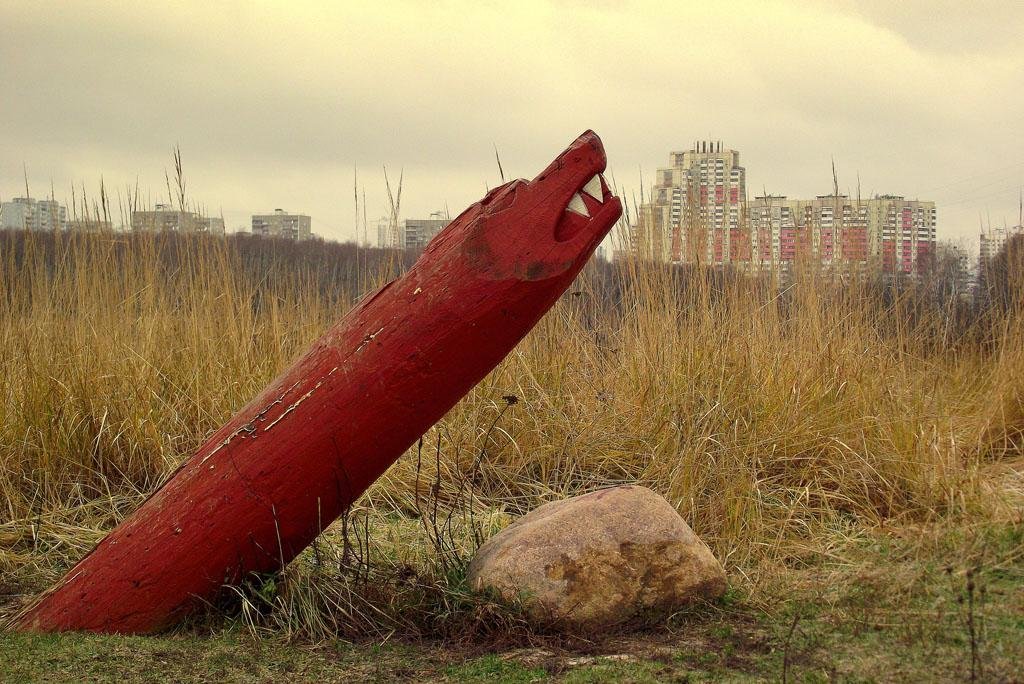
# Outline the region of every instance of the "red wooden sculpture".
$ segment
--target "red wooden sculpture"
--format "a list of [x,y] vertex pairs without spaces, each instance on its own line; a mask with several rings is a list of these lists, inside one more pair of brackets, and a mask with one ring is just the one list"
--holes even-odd
[[204,444],[156,493],[109,535],[16,623],[20,629],[144,633],[160,630],[249,573],[274,571],[291,560],[479,381],[500,362],[562,294],[618,218],[622,208],[600,175],[607,161],[599,137],[588,130],[533,181],[515,180],[491,191],[442,230],[408,272],[356,306],[293,365]]

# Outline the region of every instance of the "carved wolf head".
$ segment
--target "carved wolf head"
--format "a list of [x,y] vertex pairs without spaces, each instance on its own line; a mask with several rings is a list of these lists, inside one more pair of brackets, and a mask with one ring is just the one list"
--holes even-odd
[[428,249],[428,253],[448,249],[460,243],[470,263],[479,266],[481,276],[497,280],[515,279],[529,281],[546,280],[578,271],[621,215],[621,203],[611,192],[602,175],[606,167],[606,157],[600,138],[591,130],[580,136],[545,169],[531,181],[515,180],[492,190],[480,201],[472,205],[437,236]]

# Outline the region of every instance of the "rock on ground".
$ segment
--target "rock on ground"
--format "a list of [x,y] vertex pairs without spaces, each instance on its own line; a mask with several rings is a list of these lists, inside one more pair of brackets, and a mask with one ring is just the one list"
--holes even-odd
[[525,515],[481,546],[469,565],[468,576],[470,586],[479,591],[490,589],[507,601],[519,601],[532,620],[544,624],[569,627],[611,626],[639,617],[663,614],[697,599],[718,598],[726,589],[726,576],[720,563],[669,503],[657,493],[641,486],[619,486],[544,505]]

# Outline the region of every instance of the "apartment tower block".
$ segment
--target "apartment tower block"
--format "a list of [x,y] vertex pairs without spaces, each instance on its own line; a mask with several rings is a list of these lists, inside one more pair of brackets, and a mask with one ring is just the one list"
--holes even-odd
[[766,195],[746,200],[746,169],[740,165],[739,151],[722,147],[722,142],[700,141],[689,151],[671,153],[671,167],[658,170],[649,201],[642,204],[631,232],[630,250],[639,258],[712,266],[730,265],[750,272],[789,271],[801,258],[822,267],[843,269],[878,267],[889,273],[911,274],[934,256],[936,237],[936,214],[934,202],[910,200],[894,195],[878,195],[866,200],[832,192],[812,199],[791,199],[781,195]]
[[722,141],[699,141],[689,150],[670,153],[670,167],[658,169],[650,200],[640,208],[640,219],[634,232],[634,250],[642,257],[676,262],[699,263],[716,265],[749,260],[751,248],[748,235],[743,229],[741,210],[745,197],[745,170],[740,164],[739,151],[723,148]]
[[50,230],[67,230],[67,212],[65,207],[53,200],[40,200],[24,197],[20,197],[0,203],[0,228],[20,230],[31,230],[35,231]]
[[311,216],[299,214],[291,214],[282,209],[276,209],[272,214],[256,215],[251,216],[251,234],[266,237],[276,237],[285,238],[297,241],[303,241],[311,238]]

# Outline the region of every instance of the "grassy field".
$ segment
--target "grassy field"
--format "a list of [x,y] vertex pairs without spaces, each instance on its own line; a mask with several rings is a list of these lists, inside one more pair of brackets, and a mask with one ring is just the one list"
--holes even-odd
[[[831,278],[799,271],[788,284],[627,263],[591,267],[519,347],[361,499],[359,506],[281,574],[240,586],[234,598],[171,635],[155,638],[1,635],[0,680],[96,678],[267,681],[283,678],[623,681],[674,679],[895,680],[1014,680],[1024,658],[1024,326],[1018,297],[989,310],[947,300],[940,289],[890,286],[866,277]],[[404,267],[390,254],[333,245],[158,235],[0,235],[0,622],[52,582],[147,496],[203,440],[366,292]],[[467,592],[463,568],[478,541],[543,502],[620,482],[639,482],[665,495],[725,564],[732,588],[723,603],[689,611],[637,634],[555,636],[533,633],[515,610]]]

